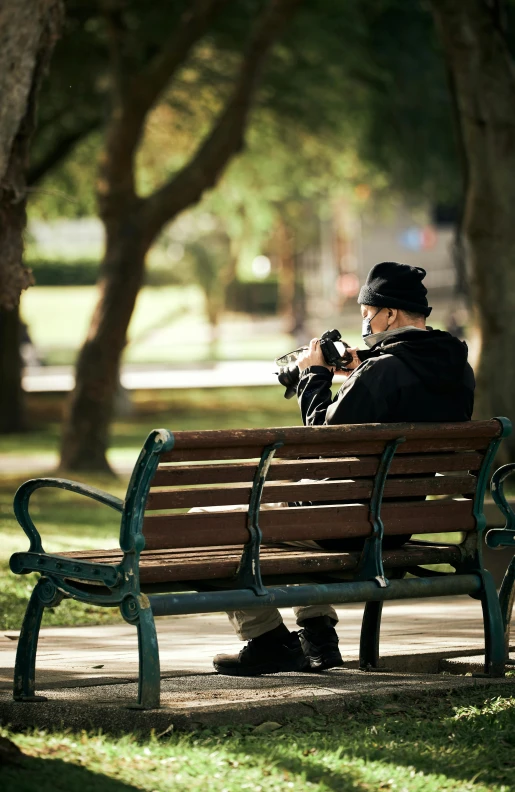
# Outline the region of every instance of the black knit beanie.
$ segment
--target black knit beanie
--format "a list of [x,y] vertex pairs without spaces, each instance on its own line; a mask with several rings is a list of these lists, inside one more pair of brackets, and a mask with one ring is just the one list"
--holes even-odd
[[430,315],[432,308],[428,306],[427,297],[427,290],[422,282],[427,272],[422,268],[394,262],[382,262],[375,265],[369,272],[365,285],[361,288],[358,299],[359,305],[396,308],[410,312],[422,314],[426,317]]

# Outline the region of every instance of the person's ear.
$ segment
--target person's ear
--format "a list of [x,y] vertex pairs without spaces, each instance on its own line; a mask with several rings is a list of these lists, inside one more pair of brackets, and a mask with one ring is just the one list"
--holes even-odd
[[393,309],[389,308],[386,310],[388,311],[387,316],[387,321],[388,327],[392,326],[395,322],[397,318],[397,309]]

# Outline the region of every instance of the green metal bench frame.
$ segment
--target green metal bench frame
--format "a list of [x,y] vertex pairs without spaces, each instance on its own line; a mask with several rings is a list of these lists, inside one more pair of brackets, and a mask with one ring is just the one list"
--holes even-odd
[[[515,515],[504,494],[504,484],[509,475],[515,471],[515,462],[503,466],[496,471],[492,477],[491,486],[491,491],[494,501],[504,515],[506,522],[505,527],[488,531],[485,540],[488,546],[495,549],[505,546],[515,547]],[[514,555],[505,573],[499,593],[499,597],[505,638],[505,664],[514,665],[515,661],[511,661],[509,657],[510,633],[510,626],[515,598],[515,555]]]
[[[473,509],[477,530],[469,533],[462,545],[462,560],[454,573],[433,572],[421,567],[411,571],[421,576],[407,579],[386,578],[383,566],[382,547],[384,528],[381,518],[381,505],[386,478],[397,447],[406,438],[400,437],[386,445],[374,481],[370,509],[371,534],[366,540],[358,569],[352,581],[264,586],[261,579],[259,550],[262,538],[259,522],[261,496],[270,464],[281,442],[266,447],[257,466],[250,499],[247,523],[249,539],[243,551],[235,588],[192,592],[175,592],[148,596],[140,590],[139,559],[144,546],[143,519],[148,493],[162,453],[172,451],[174,444],[173,434],[165,429],[154,430],[148,436],[133,471],[124,501],[92,487],[61,478],[40,478],[24,482],[15,495],[13,512],[30,541],[29,551],[15,553],[10,560],[11,570],[18,575],[38,571],[41,575],[30,597],[19,638],[14,675],[14,698],[19,701],[40,701],[46,699],[35,694],[35,666],[38,638],[44,607],[56,607],[64,597],[99,606],[118,607],[127,622],[137,627],[139,654],[139,684],[137,708],[158,708],[160,696],[160,662],[154,616],[213,612],[267,606],[282,607],[324,603],[366,602],[360,648],[360,667],[369,669],[377,666],[382,603],[387,600],[460,594],[468,594],[482,602],[485,637],[485,674],[496,677],[504,675],[506,614],[513,603],[513,585],[515,566],[512,562],[508,577],[511,582],[510,594],[501,594],[502,610],[492,577],[482,564],[482,540],[486,527],[483,505],[489,470],[502,438],[512,433],[509,419],[498,418],[502,432],[489,443],[478,477]],[[45,552],[40,535],[28,513],[31,494],[43,487],[55,487],[75,492],[102,503],[121,513],[120,542],[123,558],[119,564],[93,563]],[[502,495],[502,467],[494,476],[493,497],[506,515],[509,523],[502,537],[510,536],[510,543],[515,543],[515,518]],[[97,594],[74,585],[73,580],[102,583],[103,591]]]

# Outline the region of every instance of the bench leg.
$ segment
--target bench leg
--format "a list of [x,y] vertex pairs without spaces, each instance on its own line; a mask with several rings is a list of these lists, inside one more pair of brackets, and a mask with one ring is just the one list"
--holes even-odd
[[488,570],[483,571],[483,589],[481,595],[485,637],[485,665],[484,674],[492,677],[503,677],[505,672],[505,660],[504,627],[499,599],[492,576]]
[[45,578],[41,578],[36,585],[29,600],[23,622],[19,638],[15,662],[13,695],[15,700],[28,702],[47,701],[46,696],[35,696],[35,671],[36,657],[39,634],[44,607],[58,605],[62,597],[52,582]]
[[505,650],[505,661],[509,662],[510,630],[510,626],[515,598],[515,555],[509,565],[504,577],[499,594],[500,604],[504,630]]
[[363,616],[360,640],[359,665],[360,669],[365,670],[369,670],[378,668],[379,660],[379,649],[380,633],[383,602],[381,601],[366,602]]
[[138,703],[130,707],[141,709],[154,709],[160,707],[160,666],[158,645],[154,619],[148,598],[142,594],[138,596],[130,595],[124,599],[120,609],[123,617],[127,622],[136,625],[138,634],[139,668]]

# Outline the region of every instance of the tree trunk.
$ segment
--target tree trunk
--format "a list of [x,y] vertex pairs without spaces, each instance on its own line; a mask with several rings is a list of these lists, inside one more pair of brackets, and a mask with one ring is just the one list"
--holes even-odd
[[[515,368],[514,364],[515,330],[513,319],[515,315],[515,231],[511,217],[511,226],[499,218],[494,205],[481,213],[478,200],[471,200],[468,209],[468,235],[471,253],[470,257],[473,272],[472,289],[475,319],[479,336],[479,356],[476,374],[477,383],[475,417],[482,418],[497,416],[506,416],[515,423]],[[498,459],[502,462],[515,461],[515,436],[511,435],[503,445]],[[505,199],[515,206],[515,193]],[[515,174],[515,160],[511,167]]]
[[62,14],[61,0],[4,0],[0,6],[0,29],[2,33],[2,45],[0,49],[0,194],[0,306],[8,310],[15,308],[18,304],[21,291],[31,284],[31,272],[23,266],[22,258],[23,244],[22,234],[26,221],[26,175],[28,167],[29,144],[35,124],[37,94],[42,77],[54,45]]
[[19,432],[26,429],[26,419],[21,379],[22,365],[20,350],[21,333],[18,308],[8,310],[0,308],[0,375],[1,379],[0,396],[0,434]]
[[[469,245],[471,274],[471,294],[479,337],[479,358],[477,369],[476,417],[483,418],[499,415],[515,420],[515,368],[513,364],[515,343],[515,223],[513,219],[515,198],[515,64],[494,8],[481,0],[431,0],[448,68],[455,88],[467,165],[468,182],[464,220],[464,231]],[[515,460],[515,435],[505,442],[501,460]]]
[[148,245],[140,227],[137,212],[132,215],[107,222],[106,252],[99,285],[100,297],[89,330],[88,336],[78,358],[76,369],[76,385],[67,409],[61,449],[61,468],[65,470],[112,472],[105,455],[109,444],[109,429],[119,382],[120,359],[127,342],[126,334],[139,290],[143,282],[145,257]]
[[26,429],[24,402],[21,378],[19,303],[20,293],[32,283],[31,273],[23,264],[23,233],[26,223],[26,181],[30,140],[35,126],[37,93],[60,26],[62,11],[61,0],[4,0],[0,5],[0,26],[2,45],[0,49],[0,320],[0,434]]
[[300,0],[271,0],[256,20],[236,78],[234,90],[206,137],[188,163],[166,183],[145,199],[136,196],[134,165],[147,114],[197,41],[204,35],[217,11],[225,4],[224,0],[199,0],[187,8],[172,39],[146,70],[134,77],[126,60],[130,47],[124,47],[124,27],[122,18],[113,6],[107,16],[113,74],[113,104],[100,171],[98,190],[100,213],[105,225],[107,238],[100,299],[76,367],[76,384],[65,421],[61,451],[61,469],[110,472],[106,456],[109,426],[112,416],[121,356],[126,343],[126,334],[139,289],[142,285],[146,253],[163,226],[200,199],[205,190],[214,186],[229,161],[241,150],[252,99],[269,49],[293,13]]

